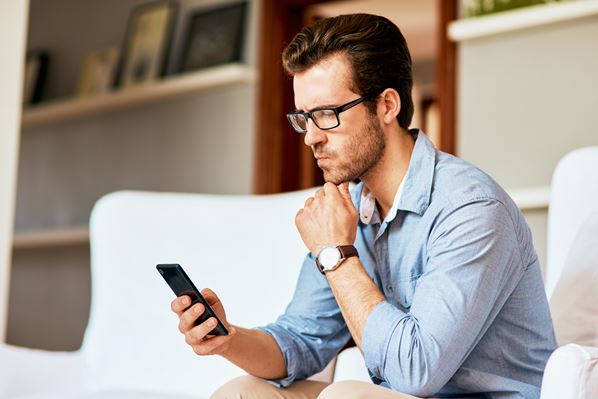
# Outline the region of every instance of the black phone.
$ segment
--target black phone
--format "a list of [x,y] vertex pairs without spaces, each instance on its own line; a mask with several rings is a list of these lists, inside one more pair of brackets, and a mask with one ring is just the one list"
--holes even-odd
[[197,303],[201,303],[206,310],[195,320],[195,325],[199,325],[211,317],[217,318],[217,326],[208,334],[213,335],[228,335],[228,331],[206,300],[195,286],[183,269],[179,264],[158,264],[156,268],[173,291],[177,297],[184,295],[190,296],[192,304],[187,309]]

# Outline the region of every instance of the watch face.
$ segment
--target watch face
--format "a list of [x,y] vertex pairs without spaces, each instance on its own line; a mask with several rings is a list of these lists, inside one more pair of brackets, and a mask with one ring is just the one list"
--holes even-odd
[[320,252],[318,256],[318,260],[324,269],[332,268],[332,267],[336,266],[341,259],[341,254],[339,250],[335,247],[326,247]]

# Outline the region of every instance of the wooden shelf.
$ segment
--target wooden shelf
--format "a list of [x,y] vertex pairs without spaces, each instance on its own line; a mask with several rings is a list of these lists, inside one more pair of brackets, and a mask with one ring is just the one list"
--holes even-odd
[[156,101],[199,91],[236,84],[250,83],[255,81],[255,71],[249,66],[238,64],[229,64],[200,71],[171,77],[158,81],[94,96],[52,101],[24,110],[21,123],[23,128],[26,128],[64,121],[81,117],[109,112],[113,110]]
[[545,4],[507,11],[485,16],[467,18],[455,21],[448,25],[448,37],[455,42],[464,41],[507,32],[538,26],[581,18],[593,15],[598,15],[598,0],[577,0],[555,3]]
[[70,228],[50,230],[42,230],[16,233],[13,242],[13,249],[17,250],[26,249],[56,247],[74,245],[89,244],[89,230],[85,227],[81,227],[79,228]]
[[508,193],[517,205],[522,211],[548,208],[550,197],[550,186],[544,186],[542,187],[535,187],[515,189],[507,190]]

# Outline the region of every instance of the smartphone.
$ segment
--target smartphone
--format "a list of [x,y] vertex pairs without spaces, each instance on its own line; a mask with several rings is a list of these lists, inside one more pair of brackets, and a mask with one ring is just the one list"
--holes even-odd
[[216,327],[208,335],[228,335],[228,331],[209,304],[196,287],[179,264],[158,264],[156,268],[178,298],[183,295],[190,296],[192,304],[187,309],[199,302],[204,306],[205,310],[196,320],[194,325],[199,325],[211,317],[216,318],[217,322]]

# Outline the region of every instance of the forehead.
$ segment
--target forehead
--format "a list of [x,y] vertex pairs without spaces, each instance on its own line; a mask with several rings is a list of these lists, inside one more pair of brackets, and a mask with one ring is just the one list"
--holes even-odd
[[303,72],[295,74],[293,78],[293,82],[295,105],[299,110],[309,110],[320,106],[337,105],[350,98],[355,94],[351,89],[351,82],[352,76],[349,62],[344,55],[334,55],[323,60],[317,64]]

